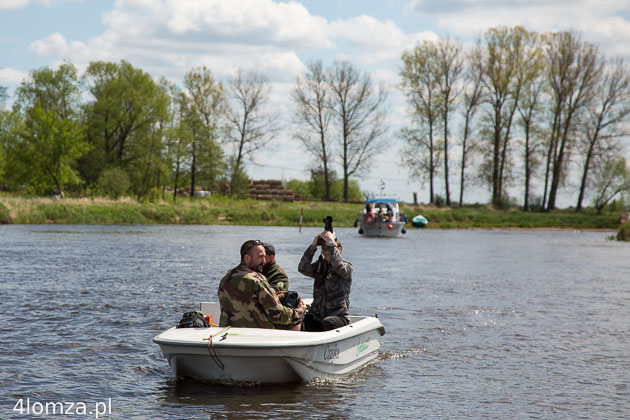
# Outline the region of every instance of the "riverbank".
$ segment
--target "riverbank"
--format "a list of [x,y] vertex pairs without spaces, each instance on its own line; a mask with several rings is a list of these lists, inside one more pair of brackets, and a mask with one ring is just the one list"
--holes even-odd
[[[361,204],[353,204],[330,202],[295,202],[263,201],[248,199],[242,200],[216,196],[208,199],[180,199],[176,204],[164,203],[142,203],[129,198],[114,200],[102,198],[30,198],[0,194],[0,223],[9,224],[163,224],[220,225],[298,226],[301,212],[303,226],[320,226],[324,217],[331,214],[334,218],[334,225],[338,227],[352,227],[361,208]],[[487,206],[476,205],[459,208],[438,208],[431,206],[415,206],[403,204],[401,208],[409,219],[420,213],[429,220],[428,229],[493,229],[540,229],[619,230],[619,213],[606,213],[599,215],[590,211],[577,213],[571,210],[562,210],[546,213],[511,210],[497,210]]]

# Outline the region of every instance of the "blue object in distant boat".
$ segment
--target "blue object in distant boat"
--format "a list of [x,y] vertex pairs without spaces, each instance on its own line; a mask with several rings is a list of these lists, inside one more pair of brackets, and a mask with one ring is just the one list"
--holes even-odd
[[424,227],[428,224],[428,220],[424,217],[422,215],[418,215],[412,218],[412,225],[416,227]]

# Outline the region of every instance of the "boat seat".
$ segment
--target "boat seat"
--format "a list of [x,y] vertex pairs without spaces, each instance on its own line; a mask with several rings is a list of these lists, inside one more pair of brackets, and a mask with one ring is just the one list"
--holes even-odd
[[214,322],[218,324],[220,317],[221,312],[220,308],[220,304],[217,302],[202,302],[200,305],[200,311],[205,315],[209,315],[213,317]]

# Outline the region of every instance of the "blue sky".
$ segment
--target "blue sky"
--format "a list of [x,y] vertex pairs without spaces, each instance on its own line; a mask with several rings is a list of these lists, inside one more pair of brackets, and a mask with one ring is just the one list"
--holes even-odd
[[[164,76],[178,84],[193,66],[207,65],[219,80],[226,80],[237,68],[262,70],[273,85],[273,101],[284,114],[286,127],[267,151],[260,154],[256,164],[249,164],[247,170],[252,178],[307,178],[310,158],[296,141],[291,139],[289,90],[309,59],[321,59],[327,65],[337,58],[349,58],[360,70],[369,72],[375,81],[385,83],[389,88],[389,139],[407,120],[404,100],[395,87],[401,53],[420,41],[446,35],[469,44],[488,28],[500,25],[522,25],[538,32],[572,29],[581,32],[583,39],[598,44],[605,54],[630,60],[630,0],[361,0],[315,0],[293,1],[253,0],[0,0],[0,85],[8,86],[10,95],[31,70],[44,66],[55,67],[65,60],[72,62],[82,72],[90,61],[100,60],[115,61],[125,59],[156,77]],[[399,144],[395,141],[377,157],[371,170],[360,182],[363,190],[375,192],[382,178],[387,192],[410,202],[413,191],[417,191],[422,202],[428,199],[427,188],[417,181],[409,180],[405,169],[400,167]],[[488,193],[482,188],[472,189],[468,201],[488,201]],[[458,191],[453,178],[452,194],[454,199]]]

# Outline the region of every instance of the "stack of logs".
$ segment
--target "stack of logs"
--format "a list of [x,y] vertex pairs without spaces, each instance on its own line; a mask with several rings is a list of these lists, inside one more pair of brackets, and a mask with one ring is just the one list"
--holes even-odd
[[290,190],[285,190],[281,180],[250,180],[250,197],[259,200],[268,200],[291,201],[295,199],[293,192]]

